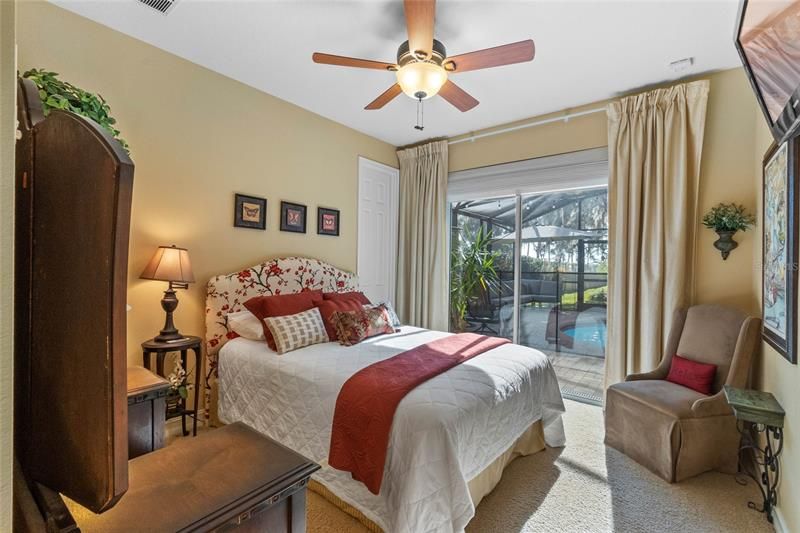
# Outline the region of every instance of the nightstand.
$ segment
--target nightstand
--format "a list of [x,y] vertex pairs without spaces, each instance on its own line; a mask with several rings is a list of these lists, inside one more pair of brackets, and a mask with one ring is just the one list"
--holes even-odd
[[143,355],[143,367],[150,369],[151,355],[156,353],[156,373],[165,378],[164,361],[167,354],[173,352],[180,352],[182,367],[187,370],[187,354],[190,349],[195,354],[194,383],[194,395],[193,408],[188,410],[187,399],[180,398],[177,409],[169,411],[166,417],[169,419],[181,416],[182,434],[185,436],[189,434],[186,428],[186,416],[190,416],[193,420],[192,436],[197,436],[198,403],[200,394],[199,387],[199,375],[201,371],[202,359],[202,338],[195,336],[188,336],[174,341],[161,342],[151,339],[142,343]]
[[163,378],[142,367],[135,366],[127,368],[128,422],[128,439],[129,459],[151,452],[164,446],[164,432],[166,401],[166,397],[170,388],[169,382]]

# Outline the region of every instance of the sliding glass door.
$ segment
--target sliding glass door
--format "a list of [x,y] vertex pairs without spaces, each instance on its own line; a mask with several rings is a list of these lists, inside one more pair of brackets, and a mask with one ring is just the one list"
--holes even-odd
[[452,203],[451,208],[451,242],[450,287],[451,331],[472,331],[514,340],[514,285],[515,241],[506,237],[514,233],[516,221],[516,198],[506,197]]
[[581,189],[455,202],[451,203],[451,323],[452,331],[472,331],[508,338],[546,353],[555,367],[564,395],[592,402],[601,401],[606,334],[607,258],[607,187],[594,187]]

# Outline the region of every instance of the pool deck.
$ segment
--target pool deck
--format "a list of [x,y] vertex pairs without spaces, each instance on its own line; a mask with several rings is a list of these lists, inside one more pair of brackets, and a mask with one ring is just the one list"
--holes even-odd
[[604,387],[604,358],[556,352],[548,350],[540,350],[548,355],[558,378],[562,395],[571,399],[597,404],[602,403]]
[[[604,327],[605,309],[595,308],[580,313],[575,321],[575,327],[589,329],[598,327],[598,337],[589,339],[576,339],[571,347],[557,346],[547,340],[547,324],[550,311],[550,307],[523,306],[520,318],[520,327],[519,344],[539,350],[547,355],[556,372],[563,395],[568,398],[589,403],[598,404],[602,402],[604,387],[605,343]],[[513,307],[507,306],[499,311],[499,320],[485,325],[497,334],[488,331],[481,332],[511,339],[513,331]],[[602,323],[602,330],[598,326]]]

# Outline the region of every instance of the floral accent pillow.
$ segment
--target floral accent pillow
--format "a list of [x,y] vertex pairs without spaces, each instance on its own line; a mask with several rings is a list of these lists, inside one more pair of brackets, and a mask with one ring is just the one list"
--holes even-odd
[[384,300],[374,304],[366,304],[362,307],[367,308],[376,308],[382,306],[385,308],[389,317],[391,325],[395,328],[400,328],[402,324],[396,312],[388,300]]
[[357,344],[366,338],[395,332],[385,306],[379,306],[374,308],[346,311],[335,311],[332,315],[331,320],[335,327],[340,344],[350,346]]
[[277,354],[281,354],[314,344],[329,342],[329,338],[327,334],[323,320],[317,307],[296,314],[265,318],[264,322],[268,327],[275,341]]

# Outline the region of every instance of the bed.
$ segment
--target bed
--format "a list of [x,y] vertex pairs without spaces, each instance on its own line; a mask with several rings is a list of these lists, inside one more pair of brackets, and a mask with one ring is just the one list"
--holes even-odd
[[372,495],[362,483],[327,465],[332,420],[337,396],[344,382],[361,368],[450,334],[405,326],[394,334],[375,337],[349,348],[335,343],[318,344],[279,356],[264,343],[236,337],[227,331],[225,315],[241,309],[243,302],[255,295],[294,292],[307,288],[344,292],[357,289],[356,276],[316,260],[299,258],[273,260],[240,272],[211,279],[207,307],[207,347],[210,386],[218,388],[218,417],[224,423],[241,421],[323,465],[314,478],[324,495],[369,526],[391,532],[460,531],[466,527],[480,499],[496,485],[504,468],[516,455],[534,453],[548,446],[563,446],[564,438],[561,416],[564,408],[555,373],[544,353],[513,344],[502,345],[453,368],[413,389],[401,402],[393,420],[381,493]]

